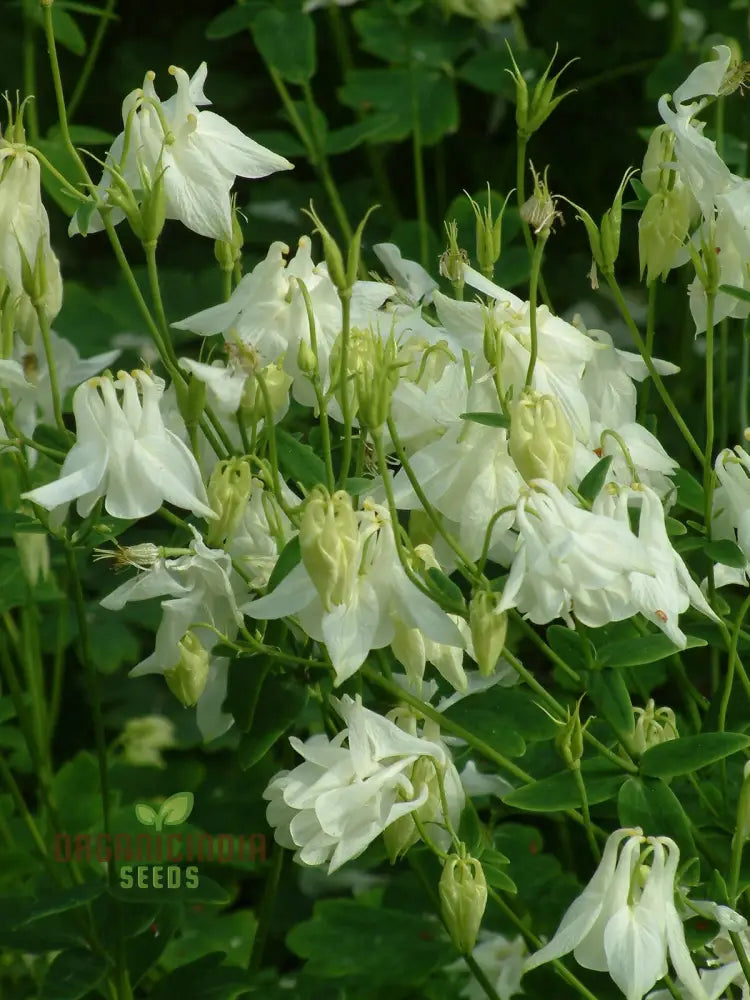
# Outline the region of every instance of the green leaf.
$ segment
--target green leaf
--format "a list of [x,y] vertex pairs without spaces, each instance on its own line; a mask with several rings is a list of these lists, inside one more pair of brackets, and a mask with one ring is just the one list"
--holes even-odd
[[155,887],[151,879],[151,873],[148,873],[148,884],[143,888],[138,885],[135,869],[141,867],[136,865],[132,873],[132,884],[124,884],[124,874],[128,866],[121,867],[119,873],[120,883],[108,889],[109,894],[121,902],[136,904],[152,903],[173,904],[178,903],[195,904],[226,905],[230,900],[230,894],[220,885],[200,872],[198,876],[198,884],[192,888],[187,885],[187,879],[183,868],[179,887],[169,887],[166,883],[166,875],[162,872],[162,887]]
[[579,486],[578,491],[581,496],[591,503],[597,497],[605,482],[613,457],[608,455],[601,458],[583,478]]
[[588,674],[587,691],[595,705],[599,714],[604,717],[618,734],[627,734],[632,732],[634,727],[634,718],[632,705],[626,682],[621,671],[609,669],[598,671],[593,671]]
[[100,984],[107,974],[109,966],[106,958],[96,953],[82,949],[70,949],[57,955],[50,966],[45,977],[39,1000],[76,1000],[87,995]]
[[473,34],[469,24],[455,20],[451,24],[451,31],[446,31],[442,21],[425,16],[420,19],[419,29],[415,31],[410,30],[403,11],[373,4],[359,8],[353,14],[352,21],[359,37],[361,49],[392,64],[407,64],[411,63],[439,68],[452,63],[472,42]]
[[680,468],[670,476],[677,487],[677,496],[678,502],[682,507],[703,515],[705,511],[705,498],[703,487],[692,475]]
[[[553,812],[580,807],[581,801],[580,794],[572,771],[566,770],[514,790],[502,798],[505,804],[517,809],[533,812]],[[607,801],[615,797],[625,776],[622,770],[600,773],[604,768],[597,767],[598,774],[591,768],[582,767],[582,772],[584,779],[589,805]]]
[[450,601],[463,606],[464,604],[464,598],[462,593],[458,586],[444,573],[440,569],[432,567],[427,570],[427,576],[437,589],[443,595]]
[[483,740],[509,756],[519,756],[525,752],[525,741],[545,741],[553,738],[558,730],[557,724],[536,704],[533,695],[526,691],[495,686],[485,691],[462,698],[442,713],[446,718],[477,735],[481,732]]
[[724,732],[714,732],[682,737],[653,746],[644,753],[640,762],[642,774],[655,777],[670,778],[677,775],[691,773],[727,757],[750,746],[750,737],[740,733]]
[[44,918],[55,914],[64,913],[82,906],[86,905],[100,896],[105,890],[106,884],[102,879],[98,879],[73,886],[60,889],[48,889],[38,894],[36,899],[25,904],[20,902],[14,909],[14,927],[24,927]]
[[[491,48],[477,53],[463,63],[457,73],[459,79],[485,92],[502,96],[514,101],[516,92],[515,84],[508,71],[512,70],[512,60],[507,50]],[[529,83],[538,77],[547,61],[545,54],[540,50],[519,50],[513,54],[520,69]]]
[[234,36],[251,27],[252,21],[266,5],[264,2],[255,2],[251,0],[243,4],[235,4],[212,19],[206,29],[206,38],[210,40],[218,40]]
[[265,678],[271,667],[271,659],[263,654],[257,654],[232,660],[229,666],[227,695],[224,710],[232,713],[236,726],[243,732],[248,732],[252,725]]
[[191,907],[185,914],[179,931],[163,952],[159,964],[169,972],[206,955],[223,951],[226,957],[223,964],[244,968],[248,966],[257,923],[254,913],[246,909],[218,916],[213,912],[196,911]]
[[360,987],[352,989],[352,996],[372,995],[373,991],[394,985],[402,993],[409,988],[411,993],[446,959],[447,946],[439,928],[430,919],[399,910],[364,905],[358,901],[338,899],[321,901],[315,904],[312,919],[293,927],[286,940],[287,947],[295,954],[308,960],[305,968],[306,974],[334,981],[344,979]]
[[252,977],[248,970],[224,966],[224,952],[206,956],[181,967],[163,979],[149,995],[149,1000],[228,1000],[235,1000],[248,994],[253,988]]
[[586,651],[587,644],[592,661],[595,655],[595,651],[592,643],[575,630],[562,626],[553,624],[548,627],[546,635],[548,643],[557,655],[570,666],[577,670],[585,670],[589,667]]
[[267,592],[274,590],[291,571],[298,565],[301,560],[301,553],[299,535],[297,534],[286,544],[279,556],[267,583]]
[[192,792],[178,792],[166,799],[161,805],[158,812],[158,817],[162,824],[169,825],[177,825],[183,823],[188,817],[193,809],[194,801],[194,797]]
[[515,884],[505,869],[510,865],[510,860],[502,853],[492,849],[481,852],[480,859],[487,883],[496,889],[513,893],[518,892]]
[[287,682],[277,676],[272,675],[266,678],[263,688],[262,711],[259,716],[256,712],[250,731],[242,736],[238,749],[238,761],[241,768],[247,769],[258,763],[297,719],[306,705],[308,697],[308,688],[296,682]]
[[744,568],[748,561],[739,546],[734,542],[728,539],[722,539],[708,542],[704,545],[704,551],[709,558],[718,563],[736,568]]
[[302,443],[285,430],[276,427],[276,438],[279,463],[285,477],[295,480],[308,490],[317,485],[326,482],[326,475],[325,466],[323,462],[308,445]]
[[[56,4],[52,4],[51,10],[53,34],[56,42],[78,56],[85,55],[87,47],[85,38],[72,16]],[[34,19],[41,28],[44,24],[44,20],[41,5],[32,5],[30,10]]]
[[458,835],[459,839],[465,844],[467,849],[470,854],[475,855],[479,853],[482,844],[483,830],[478,814],[470,798],[467,798],[466,803],[462,811],[459,824]]
[[307,83],[314,75],[316,70],[315,28],[313,20],[292,3],[277,0],[277,5],[262,10],[253,20],[251,26],[255,44],[266,63],[288,82],[299,84]]
[[459,418],[491,427],[506,428],[510,427],[510,420],[503,413],[485,412],[466,412],[460,414]]
[[349,477],[343,484],[343,488],[351,495],[355,497],[362,494],[366,494],[371,491],[374,484],[374,480],[366,477]]
[[395,116],[381,115],[370,115],[365,117],[359,122],[333,130],[327,133],[325,143],[325,150],[328,155],[335,155],[351,151],[364,143],[373,141],[382,133],[391,127],[396,120]]
[[[598,649],[598,659],[602,665],[616,667],[629,667],[652,663],[665,658],[675,653],[681,652],[681,648],[676,646],[663,632],[607,643]],[[688,635],[685,648],[701,647],[707,645],[706,640]]]
[[425,147],[433,145],[445,135],[456,131],[459,123],[459,108],[453,80],[441,70],[417,64],[411,68],[356,69],[347,73],[344,85],[337,91],[342,104],[361,112],[371,111],[392,116],[393,124],[374,135],[372,141],[380,143],[405,140],[413,131],[413,103],[410,97],[413,89],[419,116],[422,143]]
[[685,857],[694,856],[696,852],[690,827],[690,822],[674,792],[660,779],[629,777],[622,786],[618,798],[618,816],[621,827],[637,826],[643,828],[645,835],[669,836],[674,839]]

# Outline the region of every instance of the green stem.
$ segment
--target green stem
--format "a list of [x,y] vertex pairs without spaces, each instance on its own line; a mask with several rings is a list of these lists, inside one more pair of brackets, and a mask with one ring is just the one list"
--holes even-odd
[[598,865],[601,858],[601,853],[592,828],[587,795],[585,784],[578,761],[575,766],[571,768],[579,794],[581,802],[581,808],[586,836],[593,856]]
[[[528,142],[528,138],[524,137],[521,133],[517,133],[516,150],[516,180],[517,202],[519,211],[526,202],[525,187],[526,154]],[[533,259],[535,248],[529,224],[522,218],[522,230],[529,255]],[[545,305],[552,311],[552,306],[543,277],[538,275],[539,292]]]
[[738,932],[729,931],[729,936],[741,966],[746,981],[750,983],[750,961],[746,952],[742,938]]
[[117,0],[107,0],[99,16],[97,26],[89,45],[85,60],[67,107],[68,120],[72,120],[88,85],[90,78],[98,57],[104,37],[112,17]]
[[276,844],[272,856],[271,867],[268,873],[253,943],[249,966],[250,971],[256,971],[260,969],[272,914],[282,871],[286,852],[280,845]]
[[540,275],[541,261],[549,231],[543,230],[537,237],[532,256],[532,262],[529,289],[530,350],[529,363],[525,383],[525,388],[530,390],[538,352],[537,309],[537,293]]
[[351,289],[339,293],[341,305],[342,322],[340,362],[341,370],[340,383],[341,405],[344,429],[343,442],[343,452],[339,478],[339,482],[343,484],[348,477],[351,460],[352,442],[352,426],[351,403],[349,388],[348,356],[350,336],[351,299]]
[[732,635],[729,653],[727,671],[718,714],[717,727],[717,732],[724,732],[728,707],[730,701],[736,665],[738,661],[738,644],[741,628],[750,606],[750,595],[747,596],[740,608]]
[[40,304],[35,307],[43,342],[48,368],[53,409],[56,424],[66,439],[70,439],[71,436],[65,425],[62,410],[62,403],[53,351],[52,349],[50,324],[43,306]]
[[[648,286],[648,306],[645,348],[649,357],[653,357],[653,353],[655,334],[656,310],[659,282],[655,281]],[[647,379],[643,382],[638,408],[638,422],[643,424],[647,411],[651,382]]]
[[24,97],[32,97],[26,106],[25,115],[29,135],[33,144],[38,140],[39,134],[38,112],[36,103],[37,93],[36,66],[36,23],[31,14],[31,9],[36,0],[26,0],[23,4],[23,26],[22,45]]
[[[705,502],[704,519],[706,530],[706,540],[710,542],[712,534],[713,492],[714,488],[713,451],[715,430],[714,421],[714,309],[716,292],[707,288],[706,293],[707,319],[706,337],[705,410],[706,436],[703,463],[703,482]],[[714,596],[714,576],[713,563],[711,563],[708,572],[708,586],[709,600]]]
[[738,401],[738,416],[739,422],[738,437],[742,438],[748,426],[748,392],[750,388],[750,316],[744,320],[742,330]]
[[412,119],[412,146],[415,192],[419,230],[420,254],[420,262],[424,268],[428,268],[429,262],[428,223],[425,191],[424,168],[421,133],[420,108],[417,91],[414,79],[413,64],[410,63],[410,92]]
[[661,400],[672,417],[693,454],[703,467],[704,453],[691,433],[665,386],[661,377],[654,365],[653,360],[630,313],[614,274],[605,274],[608,283],[612,291],[621,314],[627,325]]
[[296,278],[304,301],[308,323],[311,347],[315,362],[315,370],[308,376],[312,384],[316,399],[320,425],[327,481],[329,492],[333,492],[335,488],[335,478],[332,458],[330,430],[325,399],[321,386],[316,324],[313,306],[306,284],[301,278]]

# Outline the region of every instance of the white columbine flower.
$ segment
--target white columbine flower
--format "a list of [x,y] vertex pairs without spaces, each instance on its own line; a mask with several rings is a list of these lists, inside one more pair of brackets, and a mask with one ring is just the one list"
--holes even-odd
[[[178,220],[194,232],[215,239],[230,240],[232,235],[231,189],[236,177],[259,178],[293,166],[289,161],[255,142],[223,118],[212,112],[198,109],[211,103],[203,92],[208,67],[204,61],[191,79],[182,68],[171,66],[168,71],[176,80],[177,92],[167,100],[161,102],[154,88],[155,73],[147,72],[142,88],[135,90],[124,99],[122,113],[125,129],[116,139],[107,155],[105,170],[98,193],[106,206],[106,193],[112,182],[111,168],[117,168],[133,191],[142,187],[141,172],[154,183],[163,170],[166,218]],[[104,228],[101,218],[96,212],[87,226],[89,233]],[[119,222],[125,215],[119,208],[113,208],[112,221]],[[71,235],[79,231],[78,218],[74,215],[70,229]]]
[[77,439],[64,461],[57,480],[23,494],[23,498],[50,510],[64,507],[77,498],[77,512],[82,517],[87,516],[102,496],[106,511],[116,518],[135,519],[151,515],[166,501],[203,517],[214,518],[197,463],[187,446],[172,432],[166,429],[160,409],[160,400],[164,391],[164,381],[141,370],[130,374],[120,370],[117,380],[107,377],[93,378],[79,386],[73,397]]
[[9,299],[5,308],[15,309],[13,328],[22,332],[27,340],[40,331],[37,316],[28,293],[24,286],[24,269],[35,275],[44,274],[45,283],[41,290],[41,305],[49,322],[54,320],[61,308],[63,291],[59,263],[51,248],[48,216],[41,199],[40,168],[37,158],[21,143],[10,142],[0,134],[0,249],[0,276],[7,284]]
[[398,559],[389,515],[386,509],[367,500],[362,511],[355,512],[357,536],[347,542],[347,565],[340,567],[332,600],[326,605],[304,562],[300,562],[270,594],[242,606],[242,612],[256,619],[275,619],[294,616],[309,638],[326,644],[336,674],[336,684],[340,684],[358,670],[371,650],[385,647],[396,640],[398,626],[421,629],[428,640],[450,646],[464,646],[461,633],[448,615],[410,581]]
[[[131,670],[131,677],[152,674],[165,674],[176,667],[181,658],[180,643],[189,630],[208,653],[220,640],[215,631],[200,626],[206,623],[231,640],[235,635],[241,620],[236,603],[245,586],[232,568],[230,556],[224,551],[209,549],[203,542],[198,532],[193,529],[194,537],[190,545],[190,553],[176,558],[159,558],[148,570],[139,573],[104,598],[101,603],[106,610],[120,611],[127,603],[159,597],[165,597],[161,604],[163,615],[156,635],[154,651]],[[215,738],[229,728],[233,719],[221,711],[226,694],[228,659],[213,657],[210,662],[208,675],[196,706],[198,725],[206,741]]]
[[[668,960],[693,1000],[707,1000],[706,993],[690,956],[681,921],[674,903],[675,879],[679,856],[678,846],[668,837],[643,837],[641,829],[618,829],[608,838],[600,864],[588,885],[567,910],[553,938],[524,963],[524,973],[571,952],[582,967],[608,973],[628,1000],[640,1000],[668,971]],[[642,844],[649,844],[649,851],[641,853]]]
[[[324,735],[314,735],[304,742],[292,736],[289,743],[305,761],[290,771],[282,771],[271,781],[263,795],[268,801],[267,820],[275,830],[275,838],[280,845],[296,851],[295,860],[306,865],[328,865],[329,874],[360,854],[388,827],[426,805],[430,796],[429,783],[423,780],[416,785],[410,780],[414,766],[420,758],[431,758],[443,771],[451,823],[457,823],[464,801],[459,780],[447,748],[440,738],[430,739],[403,730],[391,719],[364,708],[359,697],[354,701],[346,694],[341,700],[331,699],[348,727],[331,740]],[[431,834],[440,839],[441,814],[429,826]]]

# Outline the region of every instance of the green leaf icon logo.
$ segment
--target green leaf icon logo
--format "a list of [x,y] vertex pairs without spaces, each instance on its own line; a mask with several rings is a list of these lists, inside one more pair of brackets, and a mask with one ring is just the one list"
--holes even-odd
[[156,826],[158,818],[156,811],[149,805],[145,803],[136,803],[135,808],[136,817],[141,824],[148,826]]
[[178,792],[166,799],[162,804],[159,810],[158,817],[158,830],[164,825],[177,825],[185,821],[189,816],[193,808],[194,802],[194,795],[190,792]]

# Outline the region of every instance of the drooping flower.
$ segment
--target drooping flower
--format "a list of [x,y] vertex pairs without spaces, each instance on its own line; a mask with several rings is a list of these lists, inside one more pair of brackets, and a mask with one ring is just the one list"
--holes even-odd
[[24,498],[52,511],[77,500],[77,511],[82,518],[88,515],[99,498],[104,497],[105,510],[115,518],[134,519],[152,515],[165,501],[204,517],[213,518],[199,468],[190,450],[176,435],[165,427],[159,402],[164,392],[164,380],[142,371],[128,372],[120,371],[116,380],[104,376],[91,379],[78,387],[73,398],[77,440],[64,460],[58,480],[23,494]]
[[[115,140],[107,156],[104,174],[98,188],[100,200],[107,206],[107,192],[113,182],[113,170],[118,170],[133,192],[143,187],[143,175],[154,185],[163,173],[165,218],[178,220],[194,232],[213,239],[230,241],[232,237],[232,219],[230,191],[236,177],[259,178],[293,166],[289,161],[258,144],[216,113],[199,109],[210,104],[203,91],[208,66],[203,61],[192,78],[181,68],[172,65],[169,69],[177,84],[177,93],[163,102],[154,89],[155,74],[149,70],[142,86],[125,97],[122,109],[124,130]],[[95,211],[86,229],[92,233],[103,228],[101,216]],[[113,207],[112,222],[119,222],[126,216],[120,208]],[[71,222],[70,233],[80,232],[77,214]]]
[[[292,736],[289,743],[305,761],[290,771],[280,771],[267,787],[263,797],[268,800],[267,818],[280,845],[296,851],[295,860],[306,865],[328,865],[329,874],[360,854],[387,828],[426,806],[431,796],[428,781],[414,782],[412,776],[416,763],[425,759],[434,774],[433,760],[443,774],[451,823],[456,823],[463,806],[463,792],[448,750],[438,734],[426,735],[405,731],[389,716],[383,717],[363,706],[360,698],[353,700],[346,694],[341,700],[331,699],[347,727],[332,739],[316,734],[304,742]],[[442,812],[440,806],[426,823],[431,836],[441,842],[446,832],[440,828]]]

